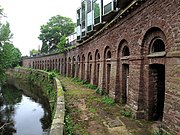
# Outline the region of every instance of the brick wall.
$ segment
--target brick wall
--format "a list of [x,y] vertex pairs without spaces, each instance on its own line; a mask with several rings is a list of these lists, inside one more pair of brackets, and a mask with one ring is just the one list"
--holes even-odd
[[[157,103],[161,105],[163,110],[162,120],[160,114],[158,120],[162,121],[166,128],[177,135],[180,130],[180,76],[180,0],[148,0],[141,5],[138,5],[135,10],[130,11],[125,17],[117,18],[114,22],[109,24],[100,32],[81,44],[76,48],[66,53],[39,57],[27,58],[23,60],[23,66],[28,67],[38,68],[51,70],[56,69],[62,74],[70,76],[74,75],[76,77],[86,80],[102,89],[112,98],[119,102],[123,102],[133,110],[135,117],[150,120],[154,117],[152,112],[158,111],[155,107]],[[159,76],[153,77],[152,68],[159,71],[165,76],[164,85],[164,100],[158,100],[158,96],[157,94],[162,88],[151,80],[160,78]],[[158,52],[157,42],[162,47],[165,49]],[[129,53],[128,55],[124,52],[125,48],[129,48]],[[164,67],[164,74],[158,67]],[[128,76],[126,71],[128,67]],[[90,59],[90,54],[92,58]]]

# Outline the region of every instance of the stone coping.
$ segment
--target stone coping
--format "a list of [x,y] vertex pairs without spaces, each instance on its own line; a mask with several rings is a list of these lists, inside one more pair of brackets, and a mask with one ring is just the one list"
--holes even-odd
[[57,96],[56,109],[55,115],[52,122],[51,127],[50,134],[48,135],[63,135],[64,129],[64,125],[65,109],[64,93],[62,86],[60,82],[56,77],[55,79],[56,88],[57,92]]

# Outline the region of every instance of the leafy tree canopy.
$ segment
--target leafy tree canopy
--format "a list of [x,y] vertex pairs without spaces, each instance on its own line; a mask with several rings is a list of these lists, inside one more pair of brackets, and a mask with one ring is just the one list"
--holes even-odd
[[59,43],[57,45],[58,50],[61,52],[63,52],[65,48],[66,42],[66,36],[64,34],[60,39]]
[[61,37],[70,35],[70,34],[74,32],[75,25],[76,24],[72,22],[72,19],[58,15],[56,16],[54,16],[50,18],[48,23],[47,21],[47,24],[41,26],[40,31],[41,32],[38,38],[42,41],[42,44],[41,53],[47,53],[48,51],[52,51],[53,49],[57,48],[57,45],[60,41]]
[[[5,79],[5,70],[8,68],[12,67],[17,66],[17,63],[18,65],[21,59],[21,53],[18,49],[14,47],[10,40],[11,39],[13,35],[10,30],[10,26],[8,22],[7,22],[4,24],[3,25],[0,21],[0,84],[2,84]],[[3,11],[0,5],[0,17],[3,17]]]
[[40,52],[38,50],[32,49],[30,52],[30,56],[32,56],[38,54]]

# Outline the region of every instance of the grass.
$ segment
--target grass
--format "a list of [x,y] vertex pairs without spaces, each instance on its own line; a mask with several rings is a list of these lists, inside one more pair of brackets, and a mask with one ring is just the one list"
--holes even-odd
[[102,102],[109,105],[114,105],[115,104],[114,100],[108,97],[109,96],[105,96],[102,98]]
[[131,118],[132,116],[132,111],[131,110],[127,110],[124,108],[123,107],[120,111],[120,112],[123,116]]
[[[65,89],[66,89],[65,94],[66,103],[69,107],[66,112],[67,114],[67,118],[65,118],[66,132],[67,135],[78,134],[88,135],[93,133],[100,134],[108,134],[108,130],[107,127],[102,123],[107,120],[105,119],[107,118],[112,119],[116,119],[117,117],[122,119],[122,121],[128,121],[124,123],[126,123],[128,128],[132,130],[131,135],[144,134],[149,133],[146,135],[150,135],[150,131],[147,131],[148,123],[147,125],[143,125],[142,129],[138,129],[140,125],[135,120],[131,119],[132,115],[132,114],[131,110],[125,109],[124,106],[119,106],[115,104],[115,101],[103,93],[103,90],[92,86],[85,81],[78,79],[60,76],[59,77]],[[127,117],[122,117],[122,116],[126,116]],[[96,92],[94,89],[96,88]],[[157,135],[159,134],[155,134],[153,135]],[[99,93],[101,94],[96,94]],[[115,130],[114,133],[116,132]]]
[[90,111],[88,112],[95,113],[96,113],[96,109],[91,107],[87,109]]

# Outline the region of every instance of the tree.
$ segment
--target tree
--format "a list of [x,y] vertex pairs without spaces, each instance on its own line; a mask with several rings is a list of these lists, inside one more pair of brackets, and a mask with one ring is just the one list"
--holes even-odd
[[61,52],[63,52],[65,48],[66,42],[66,36],[64,34],[60,39],[60,41],[57,45],[58,50]]
[[1,85],[5,80],[5,73],[6,69],[11,68],[9,67],[14,67],[18,65],[21,59],[21,52],[11,44],[6,42],[2,47],[2,49],[0,51],[0,79],[1,77],[0,82]]
[[39,53],[39,51],[34,49],[33,48],[30,52],[30,56],[33,56]]
[[76,24],[72,22],[72,19],[58,15],[56,16],[54,16],[50,18],[48,23],[47,21],[47,24],[41,26],[40,31],[41,32],[38,38],[42,41],[42,44],[41,53],[46,53],[53,50],[57,48],[57,44],[59,43],[62,36],[67,36],[74,32],[75,25]]
[[[5,24],[2,24],[0,21],[0,85],[4,82],[5,78],[5,73],[6,69],[10,68],[11,67],[18,66],[16,65],[20,62],[21,58],[21,51],[20,53],[19,49],[15,48],[11,42],[12,41],[10,41],[13,35],[10,30],[10,25],[7,21]],[[2,15],[3,13],[2,8],[0,6],[0,15],[4,16]]]
[[1,46],[5,44],[5,42],[10,42],[10,38],[11,39],[13,35],[10,30],[10,25],[7,21],[5,24],[0,24],[0,46],[3,47]]

